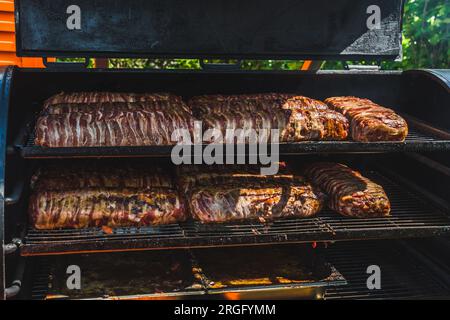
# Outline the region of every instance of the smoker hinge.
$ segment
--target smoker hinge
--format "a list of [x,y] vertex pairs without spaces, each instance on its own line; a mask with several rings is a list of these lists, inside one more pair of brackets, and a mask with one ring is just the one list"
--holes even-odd
[[13,298],[17,296],[20,292],[22,286],[22,282],[19,280],[14,280],[11,285],[10,287],[5,288],[5,295],[6,299]]
[[352,65],[344,64],[345,71],[346,70],[348,70],[353,71],[351,70],[358,71],[378,71],[381,69],[381,65]]
[[10,287],[5,288],[4,292],[6,299],[13,298],[19,295],[22,285],[25,269],[25,260],[24,258],[20,258],[16,268],[15,276],[14,277],[12,283]]
[[22,240],[19,238],[15,238],[13,239],[12,239],[11,243],[10,243],[3,245],[3,250],[5,254],[9,254],[13,253],[19,249],[22,244]]
[[74,70],[87,69],[89,65],[90,61],[90,58],[85,57],[83,62],[49,62],[47,58],[48,57],[43,57],[43,63],[46,67],[48,69],[70,70]]

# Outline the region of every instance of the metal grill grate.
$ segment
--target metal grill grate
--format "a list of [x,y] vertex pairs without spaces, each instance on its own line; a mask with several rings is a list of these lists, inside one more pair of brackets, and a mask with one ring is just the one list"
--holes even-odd
[[45,299],[49,289],[49,269],[50,271],[49,261],[45,259],[34,259],[33,271],[31,277],[32,284],[31,287],[31,299],[36,300],[41,300]]
[[421,132],[416,129],[411,129],[413,130],[410,130],[407,137],[406,142],[423,141],[429,141],[431,142],[436,140],[436,137],[432,136],[432,135]]
[[[328,300],[343,299],[407,299],[444,298],[450,296],[450,289],[443,279],[438,275],[422,261],[413,256],[399,243],[391,241],[365,241],[363,242],[343,242],[335,244],[328,248],[320,248],[317,252],[318,256],[338,270],[346,280],[347,285],[331,286],[326,289],[324,298]],[[32,281],[31,294],[32,299],[44,299],[48,292],[50,261],[47,257],[34,258],[31,277]],[[379,266],[382,274],[381,281],[381,290],[367,290],[366,282],[368,275],[366,271],[367,267],[374,264]]]
[[185,223],[154,227],[113,229],[112,233],[105,233],[101,228],[78,230],[39,230],[29,229],[21,250],[22,255],[39,255],[96,251],[112,251],[200,247],[298,242],[348,240],[388,238],[400,238],[433,236],[450,234],[450,216],[441,211],[411,192],[378,173],[371,171],[363,174],[384,187],[391,201],[392,216],[384,218],[356,219],[343,217],[326,209],[316,217],[304,219],[299,218],[279,220],[263,223],[257,221],[240,223],[212,224],[203,224],[191,221]]
[[[347,280],[347,286],[331,287],[326,290],[325,299],[414,299],[450,296],[450,290],[432,270],[410,255],[406,253],[403,247],[389,241],[340,243],[323,251],[325,258],[338,269]],[[381,290],[369,290],[366,283],[368,276],[366,270],[369,265],[376,265],[380,267],[381,273]]]
[[[356,152],[360,153],[373,152],[402,152],[435,151],[450,150],[450,133],[431,127],[416,120],[407,118],[409,126],[409,134],[404,142],[375,142],[367,143],[348,141],[316,141],[293,143],[282,143],[278,146],[280,155],[332,152]],[[42,158],[65,157],[69,158],[74,157],[140,157],[144,156],[149,157],[153,157],[170,156],[172,148],[171,146],[145,146],[123,147],[72,147],[50,148],[42,147],[34,145],[34,130],[32,130],[26,142],[23,146],[18,146],[21,150],[22,157],[27,158]]]

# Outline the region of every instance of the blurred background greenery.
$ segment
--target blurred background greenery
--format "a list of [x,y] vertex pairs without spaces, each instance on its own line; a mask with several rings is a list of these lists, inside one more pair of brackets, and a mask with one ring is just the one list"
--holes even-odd
[[[403,58],[401,62],[381,62],[382,69],[440,68],[450,68],[449,62],[450,52],[449,42],[450,36],[450,0],[406,0],[405,9],[403,19]],[[199,69],[200,65],[199,60],[193,59],[174,59],[170,60],[162,59],[109,59],[109,68],[143,68],[166,69]],[[297,70],[302,67],[303,61],[269,60],[253,61],[242,61],[242,68],[253,70]],[[344,62],[327,61],[322,65],[322,69],[344,69]],[[360,64],[373,64],[373,62],[357,62]],[[355,62],[347,61],[346,64],[355,64]]]

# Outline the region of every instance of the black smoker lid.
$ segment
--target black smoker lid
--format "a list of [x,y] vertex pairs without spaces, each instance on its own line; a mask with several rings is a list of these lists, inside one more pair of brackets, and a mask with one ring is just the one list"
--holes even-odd
[[253,59],[288,59],[393,60],[401,57],[401,27],[403,0],[183,0],[15,0],[17,56],[70,57],[139,57]]

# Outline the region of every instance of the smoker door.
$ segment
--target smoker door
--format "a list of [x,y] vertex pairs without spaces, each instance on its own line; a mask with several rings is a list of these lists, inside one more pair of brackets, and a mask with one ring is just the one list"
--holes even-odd
[[170,0],[105,0],[101,1],[79,0],[75,4],[67,0],[22,0],[16,2],[17,53],[25,56],[152,57],[172,57],[258,59],[296,59],[391,60],[401,57],[401,30],[403,7],[403,0],[276,0],[217,0],[213,1],[197,0],[186,1]]

